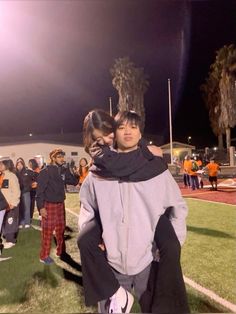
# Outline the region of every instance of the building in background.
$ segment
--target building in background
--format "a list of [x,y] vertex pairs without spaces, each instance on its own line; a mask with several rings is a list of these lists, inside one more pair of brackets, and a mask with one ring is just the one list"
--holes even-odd
[[78,165],[80,158],[84,157],[90,159],[89,155],[84,151],[82,140],[82,133],[73,133],[71,134],[44,135],[40,135],[34,136],[35,135],[17,137],[5,138],[0,138],[0,156],[4,156],[11,158],[15,162],[17,158],[21,157],[27,162],[29,159],[34,158],[38,161],[40,165],[48,163],[49,159],[49,155],[50,151],[54,149],[59,147],[65,151],[65,159],[68,164],[73,160],[76,166]]
[[[195,151],[195,146],[184,143],[173,141],[172,146],[173,144],[173,160],[183,161],[185,156],[188,155],[192,156],[193,152],[194,149]],[[171,156],[170,147],[170,143],[168,143],[161,146],[160,146],[163,151],[163,158],[164,158],[166,162],[170,163],[170,154]]]

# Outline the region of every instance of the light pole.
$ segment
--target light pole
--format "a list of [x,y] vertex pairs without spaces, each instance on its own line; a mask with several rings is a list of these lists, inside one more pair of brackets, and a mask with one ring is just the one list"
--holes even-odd
[[171,104],[171,93],[170,78],[168,78],[168,91],[169,107],[169,124],[170,140],[170,148],[171,162],[171,166],[173,163],[173,150],[172,133],[172,121]]
[[111,117],[113,113],[112,112],[112,99],[113,98],[109,97],[109,107],[110,111],[110,115]]
[[192,137],[191,139],[191,136],[188,136],[187,140],[189,145],[190,145],[191,141]]

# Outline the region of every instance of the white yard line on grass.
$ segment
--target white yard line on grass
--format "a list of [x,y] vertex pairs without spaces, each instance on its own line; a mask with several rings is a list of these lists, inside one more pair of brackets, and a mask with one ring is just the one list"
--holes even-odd
[[232,206],[235,206],[235,204],[231,204],[217,201],[213,201],[201,199],[196,198],[192,197],[188,197],[188,199],[200,201],[204,202],[208,202],[216,204],[220,204]]
[[[212,299],[216,302],[228,309],[234,312],[236,312],[236,305],[222,298],[216,294],[212,291],[203,287],[192,280],[184,276],[184,280],[186,284],[190,285],[191,287],[205,295]],[[80,216],[74,212],[70,209],[66,208],[67,211],[78,218]],[[229,205],[228,203],[227,205]]]
[[68,208],[66,208],[66,212],[67,211],[73,215],[77,217],[79,217],[79,215],[77,214],[72,210]]
[[207,296],[211,299],[228,309],[232,311],[234,314],[236,311],[236,304],[234,304],[222,298],[212,291],[203,287],[192,280],[184,276],[184,280],[186,284],[187,284],[196,290]]

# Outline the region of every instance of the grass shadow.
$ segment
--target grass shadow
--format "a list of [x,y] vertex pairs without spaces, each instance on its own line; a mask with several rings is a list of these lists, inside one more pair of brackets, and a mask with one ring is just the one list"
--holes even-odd
[[63,276],[66,280],[71,281],[81,286],[83,286],[83,283],[82,276],[77,275],[63,268],[62,267],[62,272]]
[[224,238],[233,239],[235,239],[235,237],[230,235],[230,234],[216,230],[207,228],[196,227],[192,226],[187,226],[187,229],[188,231],[200,234],[208,236]]

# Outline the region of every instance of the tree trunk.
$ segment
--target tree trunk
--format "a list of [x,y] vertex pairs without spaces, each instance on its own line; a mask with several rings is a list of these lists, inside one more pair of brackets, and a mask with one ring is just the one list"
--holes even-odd
[[223,143],[223,134],[219,134],[218,137],[218,149],[223,149],[224,148]]
[[226,130],[226,146],[228,150],[231,145],[231,130],[232,129],[228,128]]

